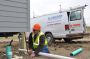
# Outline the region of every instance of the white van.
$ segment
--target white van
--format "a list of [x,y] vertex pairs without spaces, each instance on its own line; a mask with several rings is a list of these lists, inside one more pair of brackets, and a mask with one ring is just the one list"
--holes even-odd
[[31,19],[31,31],[32,29],[32,28],[35,23],[39,23],[42,27],[42,31],[44,32],[50,43],[55,40],[52,38],[57,38],[62,39],[62,37],[65,41],[66,42],[70,42],[72,39],[81,38],[83,37],[83,33],[84,35],[86,31],[86,27],[84,19],[84,8],[87,6],[85,5],[83,6],[82,6],[74,8],[71,9],[66,11],[62,11],[58,13],[55,13],[41,16]]

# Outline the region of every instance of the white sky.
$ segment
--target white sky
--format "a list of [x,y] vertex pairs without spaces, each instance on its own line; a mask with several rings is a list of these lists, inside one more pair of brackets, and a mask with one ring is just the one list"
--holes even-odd
[[40,16],[46,14],[54,13],[59,11],[60,10],[60,6],[59,6],[61,3],[61,8],[63,9],[67,9],[71,7],[82,5],[88,4],[86,5],[88,5],[85,10],[84,15],[85,13],[85,17],[86,25],[89,26],[90,26],[90,15],[89,17],[90,13],[89,15],[90,11],[90,0],[30,0],[30,15],[32,19],[33,15],[36,16]]

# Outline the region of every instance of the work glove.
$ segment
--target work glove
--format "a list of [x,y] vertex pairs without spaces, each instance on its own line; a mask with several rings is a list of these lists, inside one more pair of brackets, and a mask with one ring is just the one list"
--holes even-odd
[[33,52],[32,51],[31,58],[35,58],[36,54]]
[[28,54],[31,55],[33,51],[32,49],[28,49]]

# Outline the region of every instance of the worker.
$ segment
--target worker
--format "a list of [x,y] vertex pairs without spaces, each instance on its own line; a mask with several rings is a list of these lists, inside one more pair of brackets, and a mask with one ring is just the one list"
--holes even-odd
[[[40,24],[35,24],[33,27],[33,31],[30,33],[29,38],[29,42],[28,40],[29,47],[28,52],[33,59],[36,55],[37,57],[39,52],[49,53],[48,46],[48,41],[45,36],[43,32],[41,32],[41,28]],[[35,52],[32,52],[33,51]]]

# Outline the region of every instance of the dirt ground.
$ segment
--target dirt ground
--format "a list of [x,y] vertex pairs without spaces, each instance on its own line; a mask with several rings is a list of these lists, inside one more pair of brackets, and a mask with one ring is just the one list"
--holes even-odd
[[[57,44],[55,45],[57,46],[52,47],[54,46],[50,47],[50,49],[51,53],[60,55],[65,56],[72,57],[78,59],[90,59],[90,41],[73,41],[72,43],[68,43],[60,42]],[[75,56],[70,56],[70,53],[75,50],[79,48],[83,48],[83,51],[79,54]]]
[[[57,41],[53,44],[50,46],[49,47],[50,53],[59,55],[64,56],[66,56],[78,59],[90,59],[90,37],[86,37],[84,38],[79,40],[75,40],[70,43],[66,43],[62,40],[63,41]],[[5,46],[9,43],[7,42],[0,42],[0,59],[5,59],[4,55],[5,53]],[[75,50],[79,48],[83,48],[83,51],[79,54],[75,56],[70,56],[70,53]],[[16,40],[14,43],[13,41],[12,48],[14,49],[12,49],[15,55],[16,54],[18,53],[18,43]],[[47,58],[39,56],[39,57],[34,58],[36,59],[47,59]],[[31,58],[27,56],[26,58],[24,54],[24,56],[25,58],[23,59],[27,59],[31,59]],[[50,58],[48,59],[53,59],[51,58]]]

